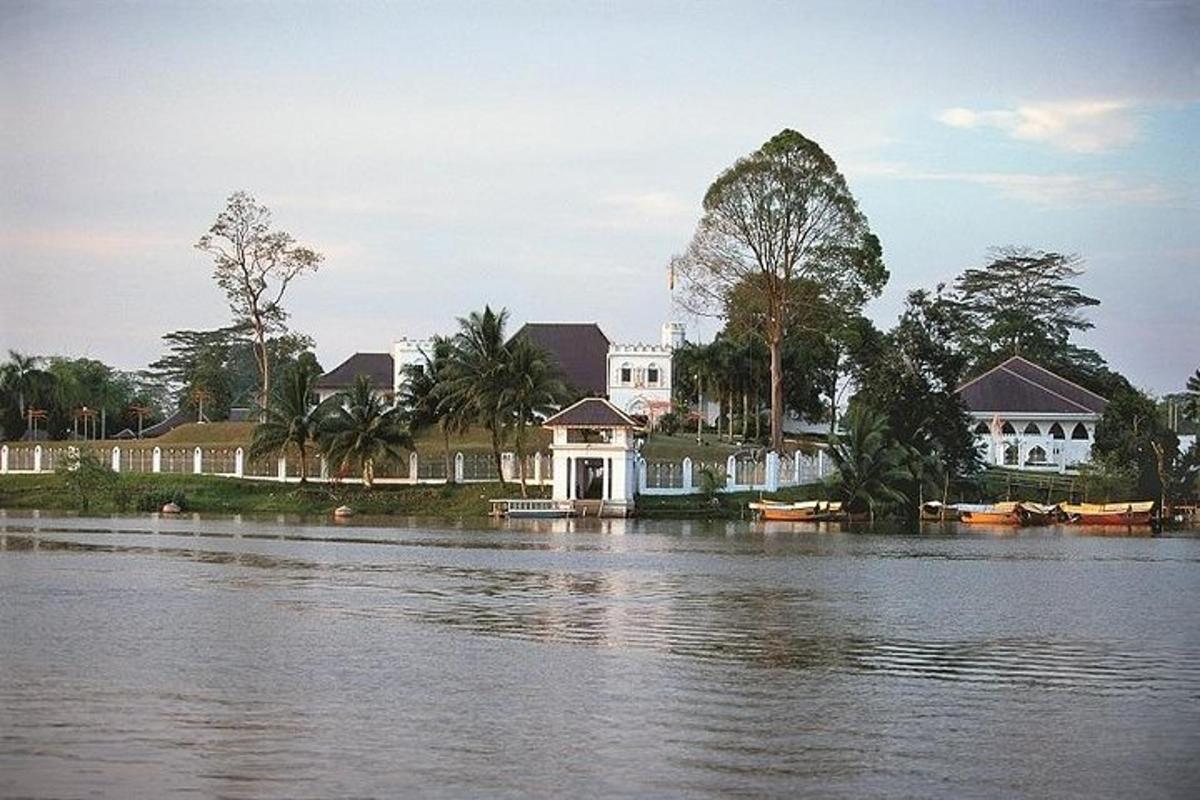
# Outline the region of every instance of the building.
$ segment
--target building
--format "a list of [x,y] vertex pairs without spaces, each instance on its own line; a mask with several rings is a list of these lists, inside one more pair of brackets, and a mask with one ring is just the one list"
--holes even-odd
[[1064,471],[1089,460],[1096,427],[1107,404],[1106,399],[1019,356],[1014,356],[998,366],[966,382],[957,389],[972,419],[973,431],[986,464],[1036,471]]
[[525,324],[511,337],[510,341],[526,337],[551,355],[558,365],[569,388],[579,394],[587,396],[606,396],[608,389],[605,373],[605,360],[610,347],[610,341],[595,322],[587,323],[534,322]]
[[660,344],[609,345],[607,356],[607,397],[616,407],[627,414],[646,418],[652,426],[657,418],[671,410],[673,385],[673,353],[684,344],[684,329],[681,323],[669,322],[662,325]]
[[359,376],[365,376],[374,391],[383,393],[390,403],[394,399],[396,390],[395,371],[392,354],[386,353],[367,353],[359,352],[348,358],[331,371],[322,375],[317,379],[315,387],[319,402],[351,388]]
[[637,487],[635,436],[639,424],[604,398],[587,397],[577,402],[547,419],[543,425],[552,432],[553,476],[553,499],[561,501],[593,500],[599,502],[603,514],[624,516],[632,511]]

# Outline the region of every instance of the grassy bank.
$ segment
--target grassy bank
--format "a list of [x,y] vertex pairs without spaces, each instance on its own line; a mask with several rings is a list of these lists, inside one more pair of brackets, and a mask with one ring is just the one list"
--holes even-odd
[[[178,502],[186,512],[217,513],[275,513],[324,515],[343,503],[364,514],[416,516],[471,517],[487,516],[490,498],[519,496],[519,487],[511,484],[502,488],[499,484],[379,486],[370,491],[357,486],[306,486],[192,475],[123,475],[110,486],[90,492],[87,511],[91,513],[134,513],[155,511],[168,501]],[[0,476],[0,508],[58,510],[81,510],[81,500],[57,474]],[[530,487],[531,496],[538,496],[538,487]]]

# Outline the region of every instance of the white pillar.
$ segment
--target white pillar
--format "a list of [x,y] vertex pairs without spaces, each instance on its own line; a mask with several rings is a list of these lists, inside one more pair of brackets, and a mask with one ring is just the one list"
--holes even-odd
[[462,483],[464,479],[464,475],[465,471],[464,466],[465,459],[463,454],[461,451],[456,453],[454,461],[454,481],[457,483]]
[[682,464],[682,490],[686,493],[690,493],[693,488],[693,463],[690,457],[684,457]]
[[111,467],[114,472],[120,472],[121,466],[121,452],[119,446],[113,446],[111,457]]
[[0,473],[8,473],[9,457],[9,449],[7,445],[0,445]]
[[765,473],[765,489],[772,492],[778,490],[779,486],[779,477],[780,469],[779,454],[775,451],[771,451],[766,454]]
[[161,471],[161,447],[155,446],[152,452],[152,473],[158,473]]
[[286,481],[286,457],[282,456],[278,458],[277,467],[277,476],[279,481],[282,482]]
[[417,453],[415,450],[410,453],[409,460],[409,481],[412,483],[417,483],[419,476],[419,462]]
[[201,474],[203,469],[202,454],[202,449],[198,446],[194,449],[193,456],[193,474]]
[[542,481],[542,456],[540,452],[536,452],[533,458],[533,480],[536,485],[541,485]]
[[235,456],[234,473],[236,477],[242,477],[244,473],[244,453],[243,448],[240,447],[235,450]]
[[730,455],[727,459],[727,479],[726,488],[736,485],[736,460],[734,455]]
[[515,456],[513,452],[501,452],[501,475],[505,480],[510,481],[515,480],[515,475],[514,462]]

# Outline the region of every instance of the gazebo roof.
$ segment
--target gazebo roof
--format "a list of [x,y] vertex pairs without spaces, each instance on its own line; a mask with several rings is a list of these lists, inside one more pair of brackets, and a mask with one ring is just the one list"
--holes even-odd
[[1045,369],[1019,356],[1014,356],[991,370],[963,384],[957,391],[970,411],[985,412],[1079,414],[1102,414],[1107,403],[1106,399]]
[[629,428],[639,428],[639,424],[608,401],[602,398],[589,397],[581,400],[554,415],[545,421],[544,427]]

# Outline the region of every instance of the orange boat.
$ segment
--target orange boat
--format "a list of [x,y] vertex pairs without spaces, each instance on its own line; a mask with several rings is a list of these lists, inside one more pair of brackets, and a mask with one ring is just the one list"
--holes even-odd
[[766,500],[761,500],[757,502],[751,502],[748,506],[760,519],[770,521],[813,521],[829,504],[822,501],[811,501],[790,503]]
[[1088,504],[1063,504],[1062,509],[1070,523],[1082,525],[1104,525],[1127,526],[1150,525],[1155,504],[1152,500],[1132,503]]
[[1022,525],[1023,519],[1019,502],[1004,502],[988,506],[959,506],[960,516],[960,521],[967,524],[1006,525]]

